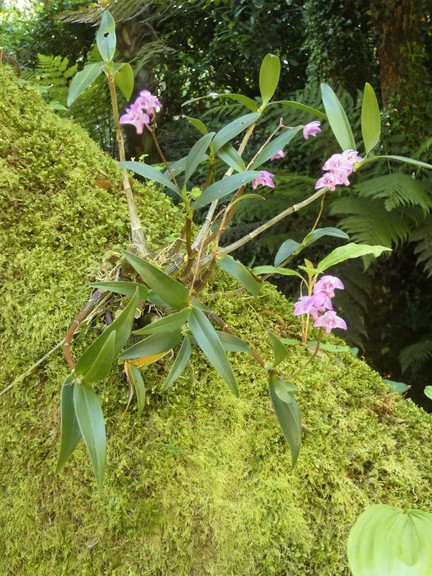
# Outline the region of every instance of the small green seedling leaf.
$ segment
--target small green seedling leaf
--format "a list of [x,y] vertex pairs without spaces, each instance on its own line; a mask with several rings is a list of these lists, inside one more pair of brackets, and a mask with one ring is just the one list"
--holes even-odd
[[261,173],[258,171],[244,171],[225,178],[210,185],[192,205],[193,211],[209,204],[215,200],[220,199],[252,181],[255,178],[259,177]]
[[405,393],[409,390],[410,386],[402,382],[395,381],[388,379],[384,379],[384,383],[385,382],[391,387],[393,391],[400,394],[404,394]]
[[424,393],[426,396],[427,397],[432,400],[432,386],[426,386],[424,389]]
[[115,53],[116,45],[115,20],[107,9],[103,13],[100,25],[96,37],[96,42],[101,58],[106,62],[112,62]]
[[264,58],[261,64],[259,76],[259,85],[262,101],[262,105],[260,109],[263,110],[271,100],[277,88],[279,82],[281,69],[280,60],[278,56],[270,54],[267,54]]
[[106,458],[106,441],[105,424],[103,414],[100,403],[92,387],[86,384],[76,382],[73,388],[73,399],[76,417],[80,431],[86,446],[95,473],[97,485],[100,492],[102,491],[104,473]]
[[101,73],[105,62],[96,62],[88,65],[81,71],[76,74],[73,79],[70,85],[67,102],[67,106],[70,107],[73,103],[80,95],[80,94],[94,82]]
[[193,307],[190,314],[189,323],[190,330],[198,345],[219,374],[225,381],[233,393],[238,397],[239,394],[232,368],[221,342],[214,327],[202,311]]
[[165,333],[172,332],[180,330],[183,325],[187,322],[189,314],[189,308],[185,308],[179,312],[171,314],[167,316],[161,318],[153,322],[138,330],[134,331],[134,334],[144,334]]
[[127,161],[125,162],[119,162],[120,166],[132,171],[139,175],[152,181],[157,182],[162,185],[166,187],[181,197],[181,193],[179,191],[177,187],[169,177],[150,166],[141,162],[133,161]]
[[343,246],[338,247],[331,252],[317,265],[316,270],[318,273],[322,273],[330,267],[340,263],[349,259],[372,255],[372,256],[377,257],[381,255],[382,253],[387,251],[391,252],[391,249],[383,246],[373,246],[362,244],[349,243]]
[[356,150],[356,146],[352,130],[345,112],[338,98],[330,86],[323,83],[321,87],[322,100],[325,108],[329,123],[336,138],[343,151],[349,149]]
[[213,142],[215,153],[223,146],[249,127],[252,124],[257,121],[261,117],[260,113],[250,113],[248,114],[236,119],[225,126],[214,136]]
[[361,128],[363,141],[365,148],[365,155],[367,156],[373,149],[379,141],[381,133],[381,120],[379,107],[376,95],[372,87],[369,83],[366,83],[363,94],[361,117]]
[[66,462],[77,446],[81,438],[81,432],[75,415],[75,411],[73,399],[73,389],[74,375],[70,374],[63,382],[61,393],[61,435],[60,448],[56,472],[60,472]]
[[256,280],[250,270],[240,262],[227,255],[220,258],[217,262],[217,266],[222,270],[240,282],[255,298],[259,293],[262,287],[262,283]]
[[275,388],[280,384],[280,376],[276,375],[271,375],[269,381],[269,392],[275,412],[283,433],[289,445],[292,457],[292,464],[294,468],[300,453],[301,439],[301,418],[300,411],[294,397],[289,396],[290,402],[286,402],[280,398]]
[[349,564],[353,576],[429,576],[432,572],[432,550],[430,544],[430,539],[432,532],[432,514],[422,510],[411,509],[404,513],[387,504],[376,504],[368,507],[357,519],[349,534],[347,549]]
[[272,367],[274,368],[284,360],[287,358],[288,352],[285,346],[281,340],[277,336],[271,332],[269,332],[268,335],[270,339],[273,351],[274,357],[274,362]]
[[186,368],[189,362],[192,350],[192,348],[189,336],[185,336],[179,351],[168,376],[163,388],[165,390],[167,390],[183,372]]
[[128,362],[125,362],[125,370],[128,380],[136,394],[137,400],[138,416],[141,416],[145,406],[146,391],[144,381],[141,373],[138,367]]
[[128,102],[131,97],[133,92],[134,84],[134,73],[132,68],[129,63],[122,63],[114,74],[114,78],[115,82],[123,95]]
[[187,306],[189,297],[189,292],[187,288],[179,282],[146,260],[134,254],[127,252],[123,252],[124,256],[137,272],[148,286],[165,302],[175,310],[181,310]]

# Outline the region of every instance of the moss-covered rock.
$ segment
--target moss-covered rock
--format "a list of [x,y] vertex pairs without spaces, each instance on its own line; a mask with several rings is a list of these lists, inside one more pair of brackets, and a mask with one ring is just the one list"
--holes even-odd
[[[146,410],[139,420],[134,407],[122,416],[128,392],[119,367],[107,381],[97,387],[106,417],[109,441],[106,488],[99,498],[84,447],[78,448],[59,477],[54,473],[59,439],[59,390],[67,369],[59,349],[0,397],[0,462],[2,493],[0,504],[0,574],[176,576],[292,576],[349,574],[345,553],[347,535],[358,514],[370,503],[383,502],[402,508],[430,508],[432,465],[428,456],[432,447],[432,418],[410,402],[399,398],[362,362],[347,354],[315,359],[299,379],[301,411],[312,432],[305,435],[298,466],[291,471],[289,451],[269,405],[265,377],[250,357],[232,355],[241,395],[237,400],[200,357],[195,357],[185,375],[163,396],[157,383],[170,363],[161,363],[144,374],[149,390]],[[19,89],[0,66],[0,240],[2,315],[0,326],[1,388],[7,387],[62,339],[71,321],[90,294],[88,287],[107,251],[128,242],[127,213],[116,164],[103,154],[80,128],[53,115],[35,93]],[[292,323],[292,307],[271,287],[257,300],[228,290],[222,281],[212,287],[211,306],[239,332],[265,354],[265,331],[284,334],[298,329]],[[165,197],[150,187],[137,187],[138,206],[146,229],[155,246],[175,234],[178,213]],[[299,350],[290,355],[287,371],[306,362],[305,353]]]

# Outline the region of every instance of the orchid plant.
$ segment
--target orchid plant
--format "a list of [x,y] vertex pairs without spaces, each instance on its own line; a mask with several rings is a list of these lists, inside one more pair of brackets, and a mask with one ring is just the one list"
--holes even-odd
[[[186,118],[197,130],[200,136],[185,157],[171,164],[165,157],[156,136],[156,117],[162,105],[158,97],[143,88],[121,117],[117,111],[115,83],[129,99],[134,85],[129,64],[114,63],[116,40],[114,19],[104,10],[97,38],[102,61],[86,66],[73,80],[70,89],[69,104],[103,72],[107,76],[113,103],[114,120],[120,153],[120,164],[131,220],[132,248],[123,252],[123,259],[132,266],[140,280],[130,277],[91,284],[96,291],[72,324],[65,338],[64,351],[71,372],[63,383],[61,395],[61,440],[58,470],[63,466],[81,439],[85,442],[95,473],[98,487],[102,488],[105,462],[106,438],[103,413],[93,385],[105,379],[116,360],[122,362],[130,388],[130,399],[136,395],[139,416],[145,407],[145,388],[141,369],[173,351],[174,362],[162,389],[167,390],[188,366],[193,347],[198,347],[235,395],[240,394],[227,351],[251,354],[268,378],[271,403],[291,451],[293,466],[299,456],[302,431],[301,415],[295,396],[298,391],[292,376],[280,369],[289,353],[286,344],[277,334],[268,333],[273,357],[267,360],[211,310],[202,296],[202,290],[216,267],[256,298],[266,278],[274,274],[297,277],[307,292],[295,305],[294,314],[304,316],[300,345],[306,345],[310,329],[329,334],[336,328],[346,329],[346,323],[333,309],[334,290],[344,289],[339,278],[326,274],[329,268],[351,258],[380,255],[389,248],[350,243],[340,246],[315,265],[307,260],[295,270],[286,266],[302,251],[324,235],[348,240],[348,235],[336,228],[317,228],[318,221],[301,243],[288,239],[279,248],[273,265],[249,268],[229,255],[281,220],[334,191],[336,186],[349,186],[349,176],[367,163],[379,159],[371,154],[380,137],[380,114],[375,94],[370,85],[366,85],[363,99],[362,128],[364,155],[360,156],[346,115],[332,88],[322,85],[322,96],[325,112],[291,101],[273,101],[280,75],[280,62],[277,56],[268,54],[262,62],[259,75],[260,97],[259,102],[240,94],[229,93],[222,96],[242,104],[248,112],[215,132],[210,132],[201,119]],[[261,187],[275,188],[274,174],[265,169],[266,162],[285,157],[288,146],[300,132],[306,140],[319,135],[321,122],[329,122],[342,151],[329,158],[322,168],[327,172],[316,183],[314,192],[300,203],[289,207],[244,237],[227,246],[222,245],[221,237],[233,218],[239,203],[256,197]],[[175,194],[183,210],[184,224],[169,260],[150,257],[131,194],[128,171],[138,174]],[[122,295],[124,303],[121,313],[75,362],[69,348],[76,329],[98,305],[102,296],[111,292]],[[253,150],[251,137],[257,125],[265,120],[265,110],[276,103],[280,106],[300,108],[317,119],[304,125],[289,127],[280,122],[257,150]],[[160,167],[125,160],[121,124],[132,124],[140,135],[146,129],[152,136],[162,160]],[[138,308],[158,307],[159,319],[133,331]],[[194,215],[204,208],[208,209],[200,228],[195,224]],[[222,179],[215,179],[216,162],[225,164],[226,170]],[[125,349],[131,334],[144,337]],[[389,156],[385,158],[422,164],[405,158]]]

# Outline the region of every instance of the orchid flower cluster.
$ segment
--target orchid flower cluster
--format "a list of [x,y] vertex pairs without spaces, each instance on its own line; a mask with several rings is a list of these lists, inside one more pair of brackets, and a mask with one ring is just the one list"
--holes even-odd
[[313,326],[321,328],[328,334],[335,328],[347,329],[346,321],[339,317],[333,309],[332,299],[335,295],[334,289],[344,289],[344,285],[340,279],[334,276],[328,275],[324,275],[315,285],[311,296],[301,296],[294,306],[294,316],[305,314],[309,314],[313,321]]
[[137,134],[142,134],[145,125],[149,126],[151,122],[151,117],[154,117],[156,113],[160,110],[162,106],[159,100],[147,90],[141,90],[137,99],[133,102],[129,108],[126,108],[126,113],[121,116],[119,120],[120,124],[130,124],[136,127]]
[[323,166],[323,170],[328,171],[317,182],[315,185],[315,189],[326,187],[331,191],[335,190],[336,185],[342,185],[349,186],[350,184],[348,177],[354,170],[355,164],[363,160],[356,151],[348,149],[341,153],[334,154],[327,160]]

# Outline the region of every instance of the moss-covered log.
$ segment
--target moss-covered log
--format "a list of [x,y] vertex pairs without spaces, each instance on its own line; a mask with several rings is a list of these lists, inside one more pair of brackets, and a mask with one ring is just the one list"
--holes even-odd
[[[59,437],[59,392],[67,369],[59,349],[0,397],[0,574],[158,576],[292,576],[349,574],[345,552],[347,535],[358,514],[370,503],[383,502],[402,508],[431,508],[431,416],[396,395],[362,362],[347,354],[316,358],[298,381],[301,392],[298,397],[306,425],[313,431],[305,435],[299,463],[292,471],[289,451],[270,407],[265,377],[250,357],[232,355],[241,394],[237,400],[201,358],[194,357],[185,375],[166,393],[162,394],[158,378],[167,372],[170,361],[162,362],[143,374],[149,389],[145,414],[138,420],[134,406],[123,416],[128,391],[120,367],[98,388],[107,422],[109,448],[105,491],[99,498],[84,447],[79,447],[59,476],[55,474]],[[1,321],[0,326],[1,390],[6,388],[63,338],[69,324],[90,295],[89,285],[102,265],[107,251],[127,243],[127,211],[115,162],[105,156],[80,128],[53,115],[34,92],[19,88],[0,66]],[[271,287],[258,299],[231,291],[221,278],[215,281],[208,298],[217,313],[265,354],[265,332],[270,329],[285,336],[299,330],[292,322],[292,307]],[[154,247],[175,236],[177,213],[166,197],[149,187],[135,186],[143,222]],[[307,354],[299,349],[290,355],[287,371],[304,364]]]

